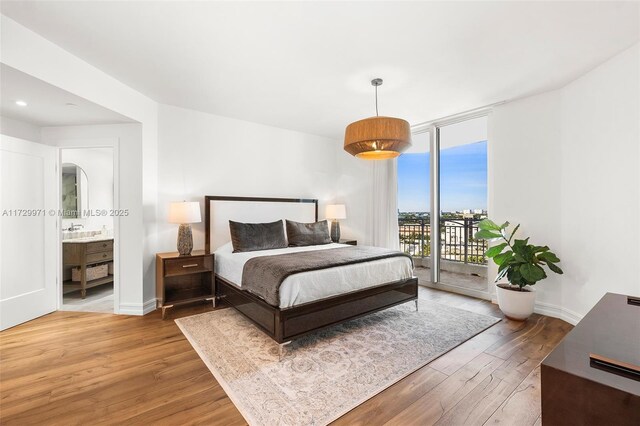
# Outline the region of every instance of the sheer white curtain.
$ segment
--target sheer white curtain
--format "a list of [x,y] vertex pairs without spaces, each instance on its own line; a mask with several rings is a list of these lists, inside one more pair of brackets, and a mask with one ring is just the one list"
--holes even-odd
[[398,250],[399,246],[398,210],[397,203],[397,159],[387,160],[375,161],[373,165],[372,222],[372,228],[371,233],[373,245]]

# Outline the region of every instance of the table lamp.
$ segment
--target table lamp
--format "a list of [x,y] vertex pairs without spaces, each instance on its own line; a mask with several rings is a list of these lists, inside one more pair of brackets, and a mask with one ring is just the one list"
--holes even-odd
[[180,224],[177,239],[177,249],[180,255],[186,256],[191,254],[193,247],[193,243],[191,223],[197,223],[201,222],[200,206],[199,202],[190,202],[185,201],[181,202],[172,202],[169,207],[169,223]]
[[339,219],[346,219],[346,210],[345,205],[341,204],[335,204],[331,205],[326,205],[326,218],[332,220],[331,227],[331,238],[333,242],[339,242],[340,238],[340,230]]

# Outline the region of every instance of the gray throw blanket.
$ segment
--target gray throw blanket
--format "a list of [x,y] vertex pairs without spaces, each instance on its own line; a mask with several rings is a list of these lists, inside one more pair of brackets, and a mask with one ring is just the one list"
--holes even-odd
[[375,247],[357,246],[350,246],[342,248],[317,250],[258,257],[253,258],[245,263],[242,278],[242,288],[260,297],[272,306],[279,306],[280,300],[279,294],[280,286],[287,277],[293,274],[310,271],[395,257],[406,257],[412,260],[410,256],[398,251]]

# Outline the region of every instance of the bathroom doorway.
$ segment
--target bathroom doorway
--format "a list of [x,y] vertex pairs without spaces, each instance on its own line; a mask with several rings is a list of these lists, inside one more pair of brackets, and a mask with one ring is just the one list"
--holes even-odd
[[107,313],[114,313],[114,281],[115,277],[114,230],[118,214],[114,201],[114,148],[109,147],[60,148],[59,176],[60,184],[59,214],[61,250],[61,299],[60,310]]

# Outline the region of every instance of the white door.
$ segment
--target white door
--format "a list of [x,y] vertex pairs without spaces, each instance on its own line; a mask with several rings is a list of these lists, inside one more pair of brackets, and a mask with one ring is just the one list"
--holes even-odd
[[0,134],[0,331],[56,310],[57,239],[56,222],[57,192],[56,159],[55,148],[10,137]]

